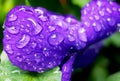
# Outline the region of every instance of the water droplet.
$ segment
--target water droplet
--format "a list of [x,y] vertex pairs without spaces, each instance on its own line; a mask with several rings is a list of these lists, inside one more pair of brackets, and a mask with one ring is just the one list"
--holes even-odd
[[24,48],[23,50],[26,54],[30,54],[32,50],[31,48],[27,47],[28,48]]
[[98,20],[99,20],[99,15],[95,15],[95,19]]
[[93,20],[93,17],[91,16],[88,18],[91,20]]
[[84,28],[80,28],[78,31],[79,40],[84,41],[82,42],[87,42],[87,37],[85,31],[85,29]]
[[92,25],[95,27],[96,25],[95,21]]
[[42,30],[42,26],[38,24],[34,27],[34,31],[33,34],[35,35],[39,34]]
[[68,17],[64,20],[68,23],[77,23],[77,20],[76,19],[71,17]]
[[13,14],[9,16],[8,21],[15,21],[17,18],[18,17],[14,14]]
[[5,47],[5,49],[9,54],[13,54],[13,49],[12,51],[11,45],[7,44]]
[[117,27],[120,28],[120,23],[119,24],[118,22]]
[[38,24],[31,18],[27,18],[27,20],[31,21],[34,25],[35,26]]
[[99,32],[101,29],[101,25],[99,23],[95,23],[94,25],[93,23],[93,27],[96,32]]
[[31,45],[32,48],[34,48],[38,45],[37,44],[36,42],[32,42]]
[[116,22],[115,22],[114,18],[107,18],[107,20],[110,26],[114,26]]
[[10,38],[11,40],[11,36],[8,35],[10,34],[4,34],[5,38],[9,40]]
[[60,34],[51,34],[48,39],[49,43],[52,45],[58,45],[63,41],[64,37]]
[[18,10],[21,11],[25,11],[25,9],[26,8],[22,7]]
[[37,69],[36,66],[33,65],[33,69],[36,70]]
[[62,27],[63,25],[63,21],[56,21],[55,24]]
[[43,21],[47,21],[48,19],[48,17],[43,15],[40,15],[38,18]]
[[75,40],[74,36],[70,35],[68,35],[68,40],[71,41],[75,41]]
[[55,30],[56,28],[56,26],[48,26],[48,30],[51,32]]
[[57,18],[57,16],[55,15],[51,15],[50,18],[52,20],[56,20]]
[[112,13],[111,9],[110,8],[106,8],[107,12]]
[[48,68],[52,68],[53,67],[53,63],[51,62],[48,63]]
[[72,21],[72,18],[68,17],[67,19],[66,17],[66,21],[69,23],[73,22]]
[[89,27],[90,25],[90,23],[85,21],[84,24]]
[[26,46],[29,42],[30,40],[30,36],[26,34],[24,34],[20,40],[16,43],[16,45],[18,48],[22,48]]
[[39,59],[41,54],[39,53],[35,53],[34,56],[36,59]]
[[120,8],[118,10],[120,13]]
[[102,4],[101,1],[97,1],[98,8],[99,6],[100,8]]
[[102,16],[104,16],[105,13],[103,11],[99,11],[99,14]]
[[86,15],[87,13],[86,9],[85,11],[84,9],[83,14]]
[[35,10],[35,13],[37,13],[41,15],[45,13],[44,12],[42,9],[38,8],[33,10]]
[[67,29],[68,26],[67,25],[64,21],[58,20],[59,21],[55,21],[55,25],[57,25],[63,29]]
[[18,62],[22,62],[23,59],[19,56],[17,56],[16,59]]
[[17,34],[19,31],[18,27],[12,26],[11,27],[7,27],[7,31],[12,34]]
[[38,72],[43,73],[44,71],[43,70],[45,69],[41,68],[38,68]]

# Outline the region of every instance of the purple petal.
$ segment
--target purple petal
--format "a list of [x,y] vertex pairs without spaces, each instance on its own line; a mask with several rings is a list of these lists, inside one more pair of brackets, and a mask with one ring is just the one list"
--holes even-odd
[[74,69],[78,68],[82,68],[87,66],[91,64],[95,59],[99,52],[103,46],[103,45],[100,41],[100,43],[95,44],[91,46],[86,49],[85,50],[82,54],[77,54],[74,62],[73,67]]
[[74,61],[76,57],[76,54],[73,54],[73,56],[71,56],[69,60],[62,66],[62,81],[70,81],[71,76],[72,72],[72,66]]

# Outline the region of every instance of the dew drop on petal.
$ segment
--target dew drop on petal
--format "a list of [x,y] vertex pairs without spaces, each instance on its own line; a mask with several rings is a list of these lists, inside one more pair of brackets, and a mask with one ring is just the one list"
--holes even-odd
[[75,37],[71,35],[68,35],[68,40],[71,41],[75,41]]
[[37,44],[36,42],[32,42],[31,45],[32,48],[34,48],[38,45]]
[[107,12],[112,13],[111,9],[110,8],[106,8]]
[[11,45],[7,44],[5,47],[5,49],[9,54],[13,54],[13,51]]
[[99,20],[99,15],[95,15],[95,19],[98,20]]
[[102,5],[101,1],[97,1],[98,8],[99,7],[103,6]]
[[98,23],[93,23],[93,29],[97,32],[98,32],[102,29],[100,24]]
[[54,26],[48,26],[48,31],[52,32],[53,31],[57,28]]
[[38,24],[34,27],[34,31],[33,34],[35,35],[39,34],[42,30],[42,26],[39,24]]
[[17,56],[16,59],[18,62],[22,62],[23,58],[19,56]]
[[8,21],[15,21],[17,18],[18,17],[14,14],[11,14],[8,19]]
[[103,11],[99,11],[99,14],[102,16],[104,16],[105,13]]
[[58,34],[51,34],[48,39],[48,42],[52,45],[58,45],[63,41],[64,37],[62,35]]
[[36,22],[31,18],[27,18],[27,20],[31,21],[34,25],[35,26],[36,26]]
[[20,40],[16,43],[16,45],[18,48],[22,48],[26,46],[29,42],[30,40],[30,36],[26,34],[24,34]]
[[35,35],[39,34],[42,30],[42,26],[33,20],[34,19],[28,18],[27,20],[31,21],[34,25],[34,29],[33,34]]
[[114,26],[116,22],[115,21],[113,18],[107,18],[107,20],[110,26]]
[[50,18],[52,20],[56,20],[57,18],[57,16],[55,15],[51,15]]
[[43,21],[47,21],[48,19],[48,17],[43,15],[40,15],[38,18]]
[[45,13],[44,12],[43,10],[38,8],[39,9],[35,9],[35,13],[37,13],[41,15]]
[[80,40],[84,42],[87,42],[87,38],[86,33],[84,28],[80,28],[78,31],[78,35],[79,39]]
[[9,33],[13,34],[17,34],[19,31],[19,29],[17,27],[13,26],[9,27],[6,28]]

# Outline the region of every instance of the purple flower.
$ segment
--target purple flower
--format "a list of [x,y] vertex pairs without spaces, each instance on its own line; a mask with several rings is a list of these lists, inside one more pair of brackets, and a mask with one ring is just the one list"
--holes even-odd
[[[44,71],[52,68],[56,66],[61,65],[62,61],[65,57],[70,55],[70,52],[74,52],[78,46],[79,40],[77,39],[76,32],[75,32],[80,23],[75,19],[69,16],[62,16],[57,14],[53,14],[53,13],[48,11],[45,9],[40,7],[38,8],[34,8],[26,6],[18,6],[14,8],[8,13],[4,26],[4,37],[3,41],[4,45],[4,49],[7,53],[9,57],[9,58],[13,64],[24,70],[33,71],[43,72]],[[82,46],[79,45],[80,49]]]
[[[7,16],[4,25],[4,37],[3,41],[4,49],[8,55],[9,58],[12,63],[16,66],[24,70],[32,71],[43,72],[50,69],[55,67],[56,66],[61,66],[63,65],[62,69],[63,73],[63,81],[65,76],[70,76],[72,67],[73,63],[75,63],[74,60],[78,54],[79,53],[84,50],[89,46],[94,43],[99,41],[109,36],[113,33],[119,29],[120,25],[120,14],[119,16],[120,10],[120,6],[114,2],[111,2],[99,0],[94,0],[90,2],[82,9],[82,11],[81,22],[70,16],[65,16],[51,12],[41,7],[35,8],[28,6],[17,6],[10,11]],[[67,61],[66,58],[70,58]],[[68,69],[67,66],[71,66]],[[64,70],[65,68],[69,70]]]

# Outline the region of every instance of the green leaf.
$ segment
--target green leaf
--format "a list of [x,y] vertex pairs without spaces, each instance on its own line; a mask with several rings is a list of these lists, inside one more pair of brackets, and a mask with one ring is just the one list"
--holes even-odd
[[[2,24],[5,19],[5,17],[9,10],[10,11],[14,6],[14,0],[6,0],[2,1],[2,0],[0,2],[0,13],[1,11],[0,16],[0,24],[1,22]],[[4,3],[3,4],[3,2],[4,2]]]
[[72,0],[72,3],[76,5],[77,5],[82,8],[85,4],[89,2],[89,0]]
[[25,0],[25,5],[30,6],[31,6],[30,2],[28,1],[30,0]]
[[116,72],[118,73],[113,74],[108,77],[106,81],[120,81],[120,72]]
[[111,44],[115,45],[116,47],[120,47],[120,32],[118,32],[114,34],[105,40],[104,43],[105,46],[109,46]]
[[21,70],[18,68],[12,65],[10,61],[9,61],[7,56],[4,51],[3,51],[1,55],[0,70],[0,81],[61,81],[61,72],[59,71],[59,67],[56,67],[50,70],[43,73],[30,72]]
[[90,76],[90,81],[105,81],[107,76],[108,76],[108,69],[107,69],[109,62],[107,58],[102,56],[101,56],[98,58],[97,59],[94,66],[93,66]]

